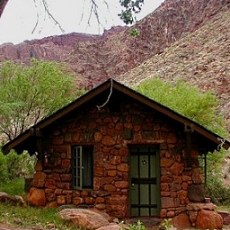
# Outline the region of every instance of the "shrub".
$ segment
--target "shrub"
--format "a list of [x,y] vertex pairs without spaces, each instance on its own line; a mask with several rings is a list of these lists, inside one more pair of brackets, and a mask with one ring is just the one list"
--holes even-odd
[[222,204],[223,205],[230,204],[230,188],[224,185],[222,177],[223,178],[224,176],[222,170],[222,166],[224,162],[224,159],[227,157],[228,153],[227,151],[222,149],[220,152],[212,154],[208,154],[207,157],[207,178],[205,190],[206,192],[206,196],[211,198],[212,202],[218,205]]
[[9,179],[13,179],[15,178],[28,176],[33,174],[34,172],[34,168],[36,160],[36,156],[30,156],[27,151],[20,154],[18,154],[14,151],[11,151],[7,156],[6,154],[7,170],[8,168]]
[[144,224],[139,220],[138,220],[136,224],[130,224],[128,229],[131,230],[146,230],[146,228]]
[[6,184],[12,180],[14,180],[21,177],[31,176],[34,172],[34,168],[36,161],[36,157],[35,155],[31,156],[26,152],[21,153],[23,154],[18,154],[14,151],[11,151],[8,155],[4,155],[0,150],[0,184]]
[[8,173],[7,160],[5,155],[0,151],[0,182],[2,183],[6,183],[4,182],[8,181],[9,177]]
[[140,30],[136,28],[131,28],[129,31],[129,35],[133,37],[136,37],[140,36]]
[[0,191],[3,192],[4,192],[10,195],[21,195],[21,196],[25,194],[25,179],[23,178],[16,178],[16,179],[5,181],[7,182],[1,183],[0,184]]
[[217,173],[218,174],[215,174],[209,175],[207,181],[205,191],[206,189],[206,196],[207,196],[211,198],[212,202],[218,205],[222,204],[223,205],[230,204],[230,188],[225,186],[224,185],[222,180],[221,179],[221,175]]
[[165,219],[162,221],[159,229],[164,230],[175,229],[173,228],[172,219],[170,218],[166,219]]

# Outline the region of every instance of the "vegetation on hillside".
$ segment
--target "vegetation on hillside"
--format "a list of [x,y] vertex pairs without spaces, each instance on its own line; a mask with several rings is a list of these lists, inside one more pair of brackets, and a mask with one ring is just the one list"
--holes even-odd
[[154,56],[135,68],[117,78],[117,79],[128,83],[134,85],[145,79],[157,76],[160,76],[161,79],[173,82],[178,79],[182,79],[196,85],[203,85],[206,83],[212,83],[209,81],[218,81],[216,80],[230,75],[230,55],[229,51],[230,43],[230,18],[229,9],[219,13],[197,30],[188,34],[170,46],[162,53]]
[[201,92],[197,87],[189,85],[183,81],[177,81],[176,83],[172,84],[164,82],[158,78],[154,78],[152,79],[148,79],[142,82],[136,87],[137,91],[154,100],[189,118],[210,130],[222,136],[227,136],[227,131],[224,125],[224,119],[218,113],[218,106],[219,106],[217,98],[209,91],[205,92]]

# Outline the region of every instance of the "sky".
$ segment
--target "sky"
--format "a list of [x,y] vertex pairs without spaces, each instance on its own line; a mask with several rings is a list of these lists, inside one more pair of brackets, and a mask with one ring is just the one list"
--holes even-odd
[[[26,40],[39,39],[48,36],[74,32],[87,33],[94,34],[103,33],[104,29],[108,29],[116,25],[122,25],[122,22],[117,15],[122,10],[118,0],[108,0],[109,4],[109,10],[103,2],[105,0],[97,0],[99,6],[98,10],[101,26],[98,25],[96,18],[92,16],[91,21],[88,23],[90,9],[89,8],[89,4],[90,0],[46,0],[49,10],[54,18],[58,21],[64,31],[64,33],[58,26],[49,16],[45,11],[41,0],[9,0],[0,19],[0,44],[6,43],[10,42],[16,44],[20,43]],[[139,20],[155,10],[164,0],[145,0],[142,10],[137,16],[137,20]]]

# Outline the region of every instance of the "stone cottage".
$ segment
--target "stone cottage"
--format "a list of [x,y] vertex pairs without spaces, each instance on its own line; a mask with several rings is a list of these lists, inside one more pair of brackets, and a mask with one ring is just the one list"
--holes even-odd
[[[7,154],[13,148],[19,153],[27,149],[31,154],[38,153],[38,161],[28,197],[30,204],[51,207],[55,207],[68,204],[73,204],[79,207],[93,207],[105,211],[112,216],[120,218],[148,216],[173,217],[186,211],[186,207],[192,200],[193,195],[188,195],[192,190],[198,193],[202,191],[203,178],[198,159],[200,155],[218,150],[220,146],[229,149],[230,143],[219,136],[187,118],[121,84],[113,80],[109,79],[73,102],[38,123],[2,147]],[[204,193],[198,199],[204,199]]]

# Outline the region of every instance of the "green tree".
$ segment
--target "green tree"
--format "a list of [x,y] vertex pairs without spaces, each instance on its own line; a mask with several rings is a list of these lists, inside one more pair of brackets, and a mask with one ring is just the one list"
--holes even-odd
[[216,133],[223,136],[227,136],[227,133],[223,117],[219,114],[218,109],[219,102],[215,96],[210,92],[202,92],[197,88],[186,83],[182,81],[178,81],[174,84],[167,83],[157,78],[155,79],[149,79],[144,81],[137,86],[136,90],[150,98],[162,104],[183,115],[202,125],[203,126]]
[[122,21],[126,24],[133,24],[136,20],[134,15],[140,12],[142,8],[143,3],[144,5],[144,0],[119,0],[122,7],[124,8],[119,15]]
[[4,62],[0,67],[0,132],[4,134],[8,140],[11,140],[31,126],[35,124],[46,116],[51,114],[58,109],[71,101],[82,93],[82,91],[77,89],[73,81],[73,77],[65,71],[64,67],[59,64],[52,62],[32,60],[29,66],[14,63],[12,62]]

